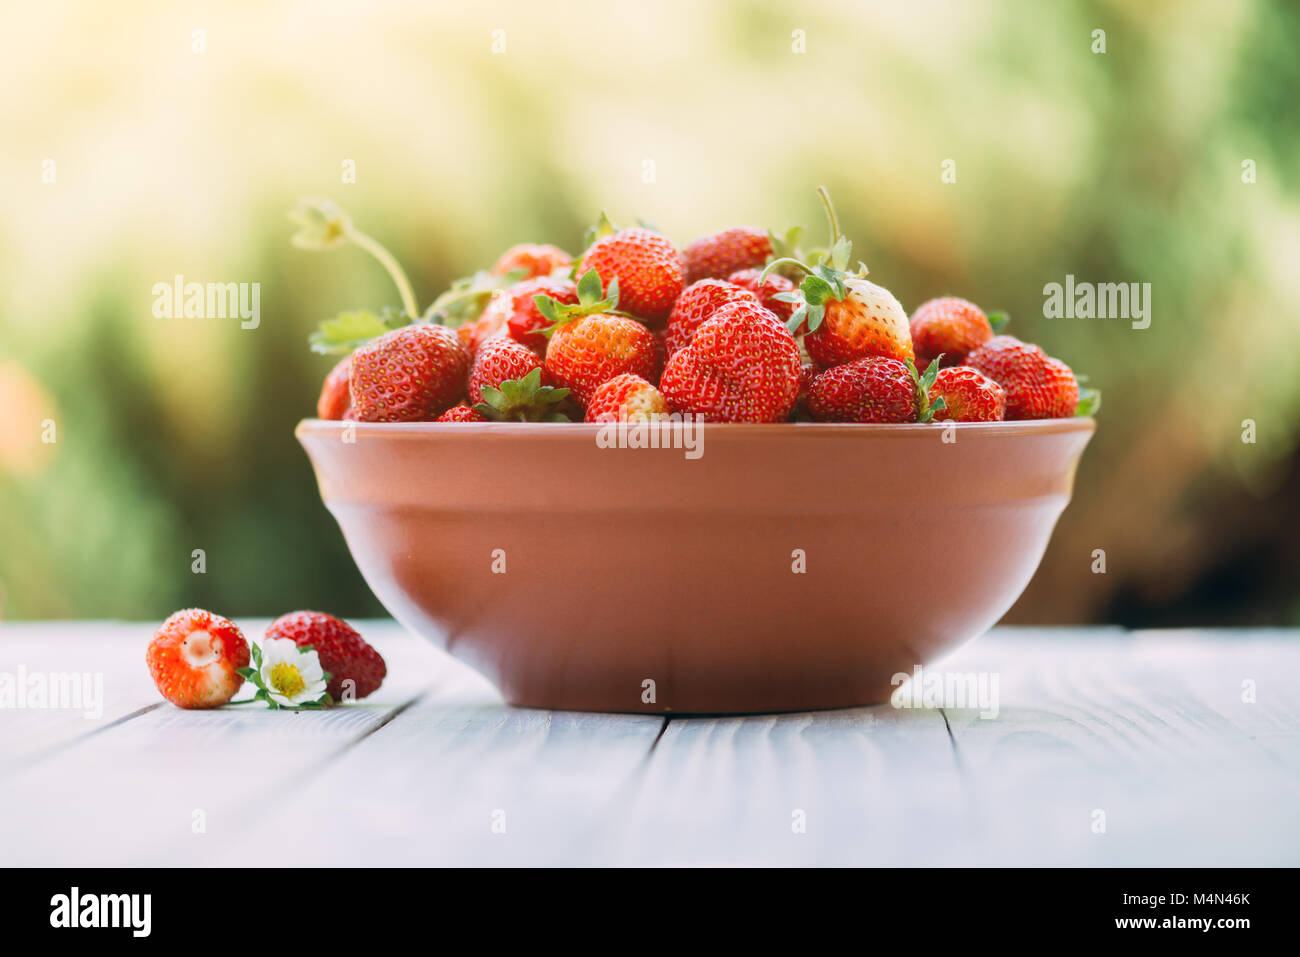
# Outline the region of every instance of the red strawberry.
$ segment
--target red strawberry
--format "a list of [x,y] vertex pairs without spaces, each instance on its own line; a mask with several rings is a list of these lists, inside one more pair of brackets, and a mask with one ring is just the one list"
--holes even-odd
[[660,234],[644,228],[628,228],[598,238],[585,252],[575,270],[575,274],[581,276],[594,268],[607,285],[617,280],[620,307],[651,324],[661,324],[668,316],[684,285],[682,258],[672,243]]
[[792,294],[796,288],[793,282],[778,273],[770,273],[766,278],[762,278],[762,270],[755,268],[738,271],[729,276],[728,281],[749,290],[758,296],[763,305],[774,312],[784,322],[789,321],[795,305],[790,301],[777,299],[776,296]]
[[441,422],[479,422],[488,421],[485,417],[464,403],[451,407],[434,421]]
[[778,266],[798,268],[806,273],[793,311],[787,324],[793,333],[804,329],[804,346],[811,360],[827,367],[874,355],[901,360],[912,359],[913,351],[907,316],[900,303],[888,290],[864,279],[865,265],[850,275],[848,271],[853,244],[840,233],[837,217],[825,187],[819,187],[818,192],[825,210],[831,234],[830,251],[813,265],[787,256],[768,265],[768,271]]
[[351,361],[350,355],[337,362],[324,381],[317,405],[317,417],[326,420],[341,420],[350,406],[349,384]]
[[786,420],[799,394],[800,358],[797,343],[773,313],[756,303],[735,302],[725,305],[698,327],[689,345],[675,353],[668,362],[659,386],[673,411],[703,415],[708,422],[774,422]]
[[540,277],[518,283],[507,290],[510,300],[507,327],[511,338],[540,353],[544,353],[548,340],[540,331],[551,324],[538,310],[535,299],[539,295],[545,295],[562,304],[576,304],[578,300],[576,285],[572,280],[548,277]]
[[606,381],[596,389],[586,411],[585,422],[634,421],[650,420],[671,413],[668,404],[658,389],[642,377],[632,374],[622,374]]
[[468,399],[471,406],[484,401],[482,389],[485,385],[498,389],[503,382],[513,379],[521,379],[535,369],[542,369],[543,362],[532,350],[510,338],[497,336],[487,340],[477,351],[471,370],[468,386]]
[[491,274],[504,276],[512,272],[522,272],[525,279],[536,277],[548,276],[557,269],[570,266],[573,258],[566,252],[552,245],[532,244],[517,244],[503,253],[491,270]]
[[914,423],[918,417],[917,388],[912,373],[905,363],[891,358],[871,356],[827,369],[815,378],[809,390],[808,407],[813,419],[826,422],[882,423]]
[[910,321],[910,331],[918,368],[924,370],[935,357],[942,355],[941,366],[948,367],[960,365],[970,351],[992,338],[994,333],[989,319],[979,307],[964,299],[948,297],[929,300],[916,309]]
[[706,279],[694,283],[687,287],[678,298],[669,317],[667,332],[667,354],[670,356],[688,344],[695,331],[702,322],[709,318],[722,306],[731,302],[743,301],[758,304],[759,300],[753,292],[726,281],[715,279]]
[[573,320],[563,325],[552,334],[546,353],[545,368],[555,382],[569,389],[584,406],[589,403],[596,389],[611,378],[626,373],[632,373],[651,381],[657,379],[659,367],[656,344],[653,334],[641,323],[627,317],[605,314],[594,314]]
[[350,386],[353,407],[358,420],[373,422],[417,421],[434,419],[465,394],[469,369],[469,355],[455,332],[443,326],[420,322],[388,332],[358,348],[352,355]]
[[966,363],[998,383],[1006,393],[1006,419],[1011,420],[1059,418],[1073,417],[1079,404],[1079,387],[1073,372],[1062,361],[1047,356],[1041,348],[1008,335],[999,335],[975,349],[967,356]]
[[226,704],[245,681],[237,669],[249,667],[250,653],[248,644],[238,627],[227,619],[200,609],[189,609],[174,613],[157,630],[146,651],[146,661],[155,685],[167,700],[181,708],[211,708]]
[[931,405],[936,404],[938,399],[943,398],[944,407],[933,412],[936,421],[999,421],[1004,418],[1006,403],[1006,394],[1000,385],[973,368],[966,366],[955,366],[941,369],[929,391]]
[[298,611],[281,616],[269,625],[264,636],[268,639],[290,639],[300,647],[310,646],[317,654],[323,669],[331,675],[326,690],[334,700],[358,700],[366,697],[379,688],[386,675],[386,666],[382,657],[348,623],[327,614],[311,611]]
[[773,245],[766,231],[751,227],[734,227],[717,233],[700,237],[691,242],[683,252],[686,268],[686,282],[691,283],[707,278],[726,278],[736,271],[756,267],[762,267],[773,252]]

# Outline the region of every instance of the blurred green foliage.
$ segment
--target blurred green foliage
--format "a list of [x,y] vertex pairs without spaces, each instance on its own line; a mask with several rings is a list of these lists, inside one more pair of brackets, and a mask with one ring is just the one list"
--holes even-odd
[[[330,360],[307,352],[308,329],[343,308],[397,304],[383,270],[354,248],[312,255],[290,247],[286,211],[301,194],[332,194],[406,265],[421,304],[516,241],[552,241],[571,250],[601,207],[619,222],[643,216],[679,241],[739,222],[823,230],[812,187],[828,184],[857,253],[910,310],[930,296],[955,293],[1012,313],[1012,332],[1067,360],[1106,395],[1098,435],[1083,463],[1074,500],[1014,620],[1146,623],[1299,623],[1300,427],[1300,113],[1300,8],[1290,2],[1143,4],[812,4],[789,10],[758,1],[576,4],[565,16],[528,4],[440,4],[425,10],[335,3],[305,30],[300,11],[248,4],[205,13],[203,51],[195,51],[193,14],[156,2],[124,9],[56,3],[23,12],[0,40],[0,53],[19,82],[0,92],[7,122],[0,215],[0,615],[159,618],[184,604],[245,616],[315,606],[347,615],[379,614],[324,506],[291,429],[312,407]],[[179,274],[190,280],[261,283],[261,326],[247,331],[232,320],[154,318],[150,288]],[[1043,318],[1043,286],[1070,274],[1082,281],[1152,283],[1153,324]],[[1095,548],[1107,550],[1107,574],[1090,572]],[[192,550],[206,551],[206,574],[192,573]],[[1257,442],[1242,443],[1243,420],[1257,422]],[[344,160],[356,162],[356,183],[341,181]],[[47,419],[58,428],[54,444],[39,442]],[[940,179],[944,161],[955,161],[956,183]],[[1243,161],[1253,160],[1257,181],[1243,182]]]

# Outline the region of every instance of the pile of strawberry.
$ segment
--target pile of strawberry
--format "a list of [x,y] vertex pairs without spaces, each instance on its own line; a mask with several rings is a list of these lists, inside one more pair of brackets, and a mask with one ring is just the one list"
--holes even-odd
[[[1081,388],[1071,368],[1038,347],[1001,333],[1006,317],[959,298],[932,299],[909,316],[890,290],[867,280],[865,265],[852,266],[851,250],[824,189],[820,190],[831,232],[829,245],[806,256],[799,251],[797,229],[781,240],[764,230],[739,226],[696,239],[681,251],[659,232],[643,226],[617,229],[602,216],[576,259],[553,245],[516,245],[490,269],[456,283],[420,315],[406,280],[389,256],[382,257],[402,292],[404,311],[346,313],[325,322],[311,337],[314,350],[344,356],[326,378],[318,404],[319,418],[378,422],[584,421],[644,420],[679,412],[711,422],[766,423],[792,421],[891,423],[1062,418],[1096,411],[1097,394]],[[299,246],[318,248],[361,237],[366,248],[376,247],[329,201],[307,201],[296,216],[305,228],[294,239]]]

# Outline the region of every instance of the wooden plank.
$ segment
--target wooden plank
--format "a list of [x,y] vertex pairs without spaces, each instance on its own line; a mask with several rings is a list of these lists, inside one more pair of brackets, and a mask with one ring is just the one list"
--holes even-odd
[[[382,688],[364,702],[319,712],[274,712],[260,706],[188,712],[166,704],[90,736],[78,738],[47,757],[18,770],[5,780],[0,815],[0,843],[5,865],[136,865],[205,863],[231,846],[247,850],[246,836],[258,818],[261,803],[293,782],[307,779],[334,756],[377,729],[432,684],[447,678],[448,659],[429,645],[407,636],[392,623],[366,623],[363,631],[389,663],[389,676]],[[119,657],[135,657],[135,639],[114,641]],[[264,623],[249,622],[250,634],[260,634]],[[43,645],[37,660],[49,660]]]
[[[1084,864],[1099,865],[1295,864],[1300,861],[1300,831],[1293,811],[1300,789],[1294,762],[1296,695],[1278,678],[1300,672],[1300,644],[1268,638],[1242,641],[1225,635],[1140,633],[1123,637],[1003,632],[996,641],[979,644],[943,663],[954,670],[995,672],[1000,678],[1000,714],[986,721],[969,711],[947,713],[975,809],[980,860],[993,864],[1036,865]],[[1240,681],[1250,674],[1269,675],[1263,706],[1241,703]],[[1098,812],[1104,813],[1105,832],[1097,832]]]

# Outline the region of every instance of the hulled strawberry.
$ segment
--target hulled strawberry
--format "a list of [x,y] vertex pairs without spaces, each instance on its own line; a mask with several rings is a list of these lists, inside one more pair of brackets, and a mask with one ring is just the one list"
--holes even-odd
[[668,357],[686,346],[700,324],[710,317],[722,306],[731,302],[743,301],[758,304],[759,300],[753,292],[727,281],[716,279],[705,279],[693,283],[687,287],[678,298],[668,320],[666,343]]
[[351,363],[351,355],[340,360],[328,374],[323,383],[317,406],[317,417],[326,420],[341,420],[349,408],[350,402],[349,382]]
[[632,373],[651,381],[657,380],[659,369],[658,346],[655,337],[645,325],[635,319],[612,312],[620,303],[621,283],[616,279],[610,281],[601,299],[602,283],[599,274],[592,268],[578,282],[579,302],[575,305],[563,305],[547,297],[538,297],[538,309],[554,324],[545,332],[549,337],[545,358],[545,370],[557,385],[570,389],[577,400],[585,407],[601,384],[617,375]]
[[1061,418],[1074,416],[1079,405],[1079,387],[1075,376],[1067,364],[1049,356],[1039,347],[1007,335],[997,335],[967,355],[966,364],[997,382],[1006,393],[1005,417],[1009,420]]
[[654,231],[637,227],[610,232],[596,239],[583,254],[574,272],[581,277],[594,269],[608,284],[617,281],[620,308],[652,325],[661,324],[668,316],[685,283],[681,255],[668,239]]
[[700,237],[691,242],[683,251],[686,271],[686,282],[691,283],[708,278],[726,278],[736,271],[764,265],[773,252],[773,245],[767,231],[752,227],[733,227],[720,232]]
[[659,386],[673,411],[696,414],[715,422],[777,422],[787,419],[799,393],[800,357],[796,341],[775,315],[759,304],[741,301],[724,305],[698,327],[689,344],[670,357]]
[[[792,281],[776,272],[763,276],[762,269],[752,268],[738,271],[728,276],[728,281],[751,291],[759,298],[763,305],[772,311],[784,322],[789,321],[795,305],[789,300],[796,287]],[[788,298],[779,299],[780,295]]]
[[485,417],[462,402],[450,408],[436,419],[437,422],[480,422],[487,421]]
[[945,367],[939,371],[929,392],[931,402],[939,405],[934,414],[935,421],[1000,421],[1005,417],[1006,394],[1000,385],[973,368],[966,366]]
[[818,375],[810,385],[807,408],[814,419],[825,422],[878,423],[906,423],[918,421],[917,390],[913,375],[905,363],[895,359],[877,356],[870,356],[829,368]]
[[533,370],[542,368],[543,362],[532,350],[510,338],[499,335],[485,341],[475,355],[468,382],[468,404],[475,405],[483,401],[482,390],[484,386],[499,388],[502,382],[513,379],[521,379]]
[[217,707],[229,701],[243,684],[244,679],[237,670],[249,666],[250,647],[239,629],[229,620],[201,609],[188,609],[174,613],[157,630],[146,651],[146,663],[156,686],[166,699],[176,706],[189,709]]
[[572,257],[565,251],[549,244],[526,244],[516,245],[505,251],[492,268],[491,273],[502,277],[516,272],[526,278],[549,276],[558,269],[562,269],[572,264]]
[[853,244],[840,233],[838,221],[826,189],[820,186],[817,190],[825,208],[831,235],[831,248],[813,266],[790,256],[769,263],[764,272],[764,279],[775,269],[785,267],[800,269],[806,274],[797,293],[782,294],[776,298],[795,306],[787,324],[792,332],[804,331],[804,346],[812,360],[827,367],[874,355],[903,361],[914,357],[907,315],[900,303],[888,290],[865,279],[866,267],[861,264],[853,274],[848,273]]
[[344,621],[327,614],[311,611],[298,611],[280,617],[269,625],[264,636],[268,639],[289,639],[301,648],[310,648],[316,652],[322,668],[330,675],[326,691],[335,702],[365,698],[379,688],[386,675],[386,665],[379,653],[363,639],[359,633]]
[[386,333],[358,348],[352,355],[350,386],[353,411],[359,421],[388,422],[432,420],[456,402],[466,391],[469,368],[469,355],[455,332],[443,326],[420,322]]
[[540,277],[519,283],[507,290],[511,298],[507,327],[510,337],[539,353],[544,353],[548,341],[541,331],[551,324],[539,311],[536,300],[538,296],[547,296],[562,304],[576,304],[578,300],[576,285],[571,279],[548,277]]
[[608,380],[596,389],[586,411],[585,422],[634,421],[647,421],[670,414],[670,409],[664,397],[655,386],[641,377],[633,374],[623,374]]
[[1005,322],[1005,315],[998,313],[989,318],[976,304],[953,296],[928,300],[916,309],[910,320],[910,331],[917,366],[923,370],[936,356],[943,354],[943,366],[960,366],[970,351],[992,338],[995,333],[992,321]]

